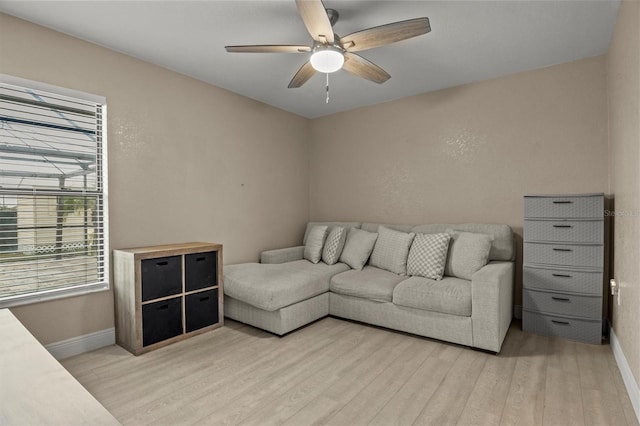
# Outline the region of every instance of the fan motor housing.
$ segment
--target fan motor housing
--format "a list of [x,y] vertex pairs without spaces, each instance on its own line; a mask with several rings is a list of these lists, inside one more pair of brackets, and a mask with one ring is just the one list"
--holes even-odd
[[333,27],[338,20],[339,18],[339,14],[337,10],[329,8],[327,8],[326,11],[328,17],[331,25]]

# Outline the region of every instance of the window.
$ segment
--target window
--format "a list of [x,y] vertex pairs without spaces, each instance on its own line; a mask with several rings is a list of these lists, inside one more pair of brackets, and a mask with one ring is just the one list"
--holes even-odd
[[8,306],[108,289],[107,208],[105,126],[106,107],[104,98],[7,76],[0,74],[0,307]]

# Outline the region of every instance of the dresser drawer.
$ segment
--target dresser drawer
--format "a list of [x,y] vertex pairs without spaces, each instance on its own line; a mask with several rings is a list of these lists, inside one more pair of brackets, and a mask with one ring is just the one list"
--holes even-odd
[[569,339],[581,341],[589,343],[600,344],[602,337],[602,329],[601,320],[589,320],[566,318],[559,316],[546,315],[523,310],[523,331],[553,336],[557,336]]
[[525,267],[523,269],[523,288],[546,290],[561,292],[601,295],[603,285],[602,272],[591,272],[541,268]]
[[592,319],[597,319],[601,318],[602,306],[602,301],[600,296],[584,296],[538,291],[524,289],[523,294],[523,309],[545,313],[562,315]]
[[602,268],[603,262],[603,246],[599,245],[578,245],[556,244],[536,243],[524,242],[524,264],[528,263],[552,265],[583,267],[595,267]]
[[527,196],[524,201],[525,207],[525,218],[603,218],[604,210],[604,201],[602,195],[594,196],[543,197]]
[[524,241],[531,241],[556,242],[579,243],[586,243],[603,244],[604,240],[604,223],[602,220],[592,221],[566,221],[560,220],[556,221],[544,220],[525,220],[524,227]]

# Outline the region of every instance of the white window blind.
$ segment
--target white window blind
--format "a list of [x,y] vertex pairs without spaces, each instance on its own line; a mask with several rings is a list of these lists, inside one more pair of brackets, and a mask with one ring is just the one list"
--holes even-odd
[[108,262],[106,238],[106,149],[103,135],[105,106],[88,95],[85,99],[68,96],[59,92],[41,90],[8,83],[4,79],[0,81],[0,307],[108,288]]

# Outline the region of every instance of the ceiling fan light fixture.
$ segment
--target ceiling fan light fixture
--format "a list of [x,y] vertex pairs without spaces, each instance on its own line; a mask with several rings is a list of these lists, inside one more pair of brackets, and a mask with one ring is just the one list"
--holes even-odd
[[255,45],[225,46],[226,52],[267,53],[302,53],[309,59],[300,67],[287,86],[292,89],[301,87],[318,72],[326,75],[328,89],[328,74],[343,69],[352,74],[381,85],[391,77],[385,70],[354,52],[371,49],[419,36],[431,31],[429,19],[424,17],[405,20],[360,30],[341,37],[334,32],[333,27],[339,19],[339,13],[333,9],[327,9],[321,0],[295,0],[298,12],[309,34],[313,40],[313,45]]
[[344,55],[341,49],[335,46],[329,45],[318,45],[313,50],[313,52],[310,58],[310,63],[315,70],[322,73],[332,73],[341,69],[344,63]]

